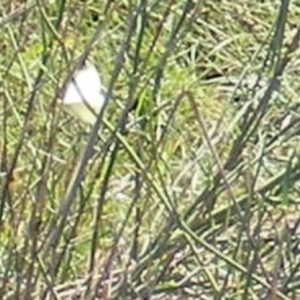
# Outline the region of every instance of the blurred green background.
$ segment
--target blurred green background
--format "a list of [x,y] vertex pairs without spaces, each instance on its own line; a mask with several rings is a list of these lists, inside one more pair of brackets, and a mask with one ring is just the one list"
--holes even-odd
[[[3,0],[0,5],[0,278],[0,299],[300,299],[299,210],[299,72],[300,7],[298,1],[203,0],[129,1],[12,1]],[[89,59],[100,70],[103,84],[110,90],[102,121],[93,128],[76,120],[60,107],[58,100],[69,77],[83,59]]]

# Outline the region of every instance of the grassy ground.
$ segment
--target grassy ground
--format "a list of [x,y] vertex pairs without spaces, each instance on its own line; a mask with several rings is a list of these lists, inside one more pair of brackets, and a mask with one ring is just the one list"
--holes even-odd
[[[0,93],[1,97],[0,120],[0,200],[0,299],[89,299],[300,299],[299,220],[299,119],[298,115],[300,8],[296,1],[187,1],[27,1],[5,1],[0,3]],[[101,121],[93,127],[83,124],[66,113],[59,107],[57,100],[68,77],[80,62],[88,57],[101,71],[103,81],[108,89],[108,102]]]

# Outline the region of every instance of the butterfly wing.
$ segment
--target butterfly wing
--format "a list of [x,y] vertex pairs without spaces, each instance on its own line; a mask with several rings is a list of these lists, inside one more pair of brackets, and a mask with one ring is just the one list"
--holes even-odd
[[82,69],[77,71],[67,85],[64,96],[62,102],[66,110],[85,122],[94,123],[96,118],[95,114],[100,112],[105,100],[105,96],[102,92],[103,88],[99,73],[96,68],[92,65],[88,65]]

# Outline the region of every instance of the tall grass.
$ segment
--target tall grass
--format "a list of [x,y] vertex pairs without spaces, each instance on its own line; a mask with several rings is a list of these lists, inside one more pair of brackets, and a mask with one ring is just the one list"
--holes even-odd
[[[299,221],[298,204],[300,171],[298,154],[299,136],[298,96],[299,86],[299,6],[296,1],[146,1],[45,1],[26,3],[19,1],[2,1],[0,5],[0,44],[1,50],[0,63],[1,96],[0,123],[1,170],[0,177],[0,299],[292,299],[300,299],[299,272]],[[87,58],[101,70],[102,78],[108,90],[106,105],[93,127],[81,123],[64,112],[57,101],[73,71]]]

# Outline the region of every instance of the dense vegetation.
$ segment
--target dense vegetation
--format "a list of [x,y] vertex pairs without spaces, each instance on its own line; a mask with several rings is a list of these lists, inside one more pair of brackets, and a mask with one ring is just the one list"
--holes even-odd
[[[298,1],[207,0],[73,1],[33,1],[3,0],[0,5],[0,101],[0,299],[7,299],[296,299],[300,299],[299,219],[299,170],[299,71],[300,7]],[[94,126],[83,124],[64,111],[57,102],[71,73],[87,58],[101,70],[102,79],[107,89],[107,105]]]

